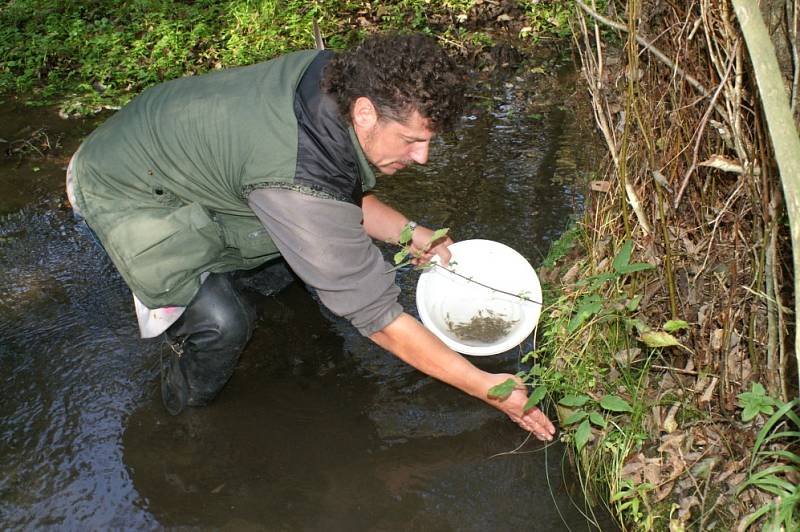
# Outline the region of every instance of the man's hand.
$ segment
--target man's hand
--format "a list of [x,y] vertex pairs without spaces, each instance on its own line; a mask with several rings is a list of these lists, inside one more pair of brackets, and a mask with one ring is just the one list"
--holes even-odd
[[494,374],[483,371],[449,348],[414,318],[404,313],[382,330],[371,335],[370,339],[420,371],[455,387],[474,397],[479,398],[505,413],[522,428],[533,433],[541,440],[552,440],[555,428],[548,418],[536,407],[523,413],[523,408],[528,399],[523,384],[504,400],[489,399],[488,392],[490,388],[511,378],[521,382],[511,374]]
[[518,378],[510,374],[495,374],[490,377],[493,382],[490,387],[504,382],[510,378],[520,382],[513,392],[505,399],[496,399],[488,397],[488,388],[485,401],[499,410],[505,413],[524,430],[531,432],[540,440],[552,441],[555,431],[555,427],[545,414],[535,407],[523,413],[523,408],[527,400],[527,394],[524,386]]
[[411,255],[413,256],[412,263],[417,266],[427,264],[436,255],[440,255],[442,266],[447,266],[451,258],[451,254],[447,247],[455,242],[449,236],[445,236],[433,242],[431,240],[434,231],[426,227],[421,226],[417,226],[412,235],[412,242],[410,247]]

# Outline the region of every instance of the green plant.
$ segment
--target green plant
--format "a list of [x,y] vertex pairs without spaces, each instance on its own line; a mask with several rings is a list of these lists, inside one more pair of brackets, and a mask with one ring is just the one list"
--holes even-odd
[[759,383],[752,383],[750,391],[741,393],[737,396],[739,400],[739,405],[743,408],[742,415],[742,420],[747,423],[760,413],[767,415],[774,415],[775,407],[780,405],[780,403],[766,394],[765,388]]
[[520,32],[520,37],[529,38],[536,42],[543,36],[554,36],[558,38],[568,38],[571,34],[569,22],[573,14],[571,3],[567,2],[557,2],[541,3],[537,1],[526,1],[520,3],[528,19],[528,24]]
[[623,480],[620,489],[611,495],[610,503],[617,505],[617,511],[630,516],[631,520],[636,524],[638,529],[649,530],[653,529],[653,515],[648,511],[646,515],[642,510],[642,506],[647,507],[647,493],[655,489],[654,485],[648,482],[639,484],[635,484],[629,480]]
[[445,237],[449,233],[449,228],[441,228],[435,231],[425,246],[420,250],[415,252],[412,248],[413,244],[412,241],[413,229],[410,225],[406,225],[401,232],[398,240],[398,244],[401,248],[394,256],[395,267],[393,269],[398,269],[410,264],[416,259],[428,251],[435,242]]
[[588,442],[591,435],[591,424],[603,429],[607,427],[606,417],[599,410],[615,413],[628,413],[633,411],[631,405],[625,400],[614,394],[605,395],[598,401],[594,401],[587,395],[565,395],[557,404],[569,408],[580,408],[565,417],[561,422],[565,425],[572,425],[580,422],[575,432],[575,444],[578,451],[582,450]]
[[[783,404],[766,396],[761,388],[754,384],[750,392],[739,394],[740,404],[745,405],[742,416],[745,421],[745,411],[751,420],[758,412],[774,411],[758,434],[753,449],[748,477],[737,489],[737,494],[750,487],[761,490],[774,496],[773,500],[754,511],[745,519],[740,529],[745,529],[763,518],[764,522],[762,529],[767,531],[800,530],[800,484],[796,481],[800,474],[800,456],[795,452],[800,441],[800,418],[795,411],[800,403],[800,398]],[[790,429],[789,425],[794,425],[794,429]]]

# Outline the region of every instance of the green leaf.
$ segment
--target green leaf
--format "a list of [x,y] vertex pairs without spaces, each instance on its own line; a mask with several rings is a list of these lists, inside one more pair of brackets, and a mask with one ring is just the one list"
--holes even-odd
[[760,411],[759,405],[752,405],[748,404],[748,405],[744,407],[742,414],[742,419],[744,422],[748,422],[754,418]]
[[780,405],[777,401],[766,394],[766,391],[762,384],[756,382],[751,384],[751,391],[740,393],[737,397],[739,401],[739,405],[743,407],[742,419],[745,423],[751,420],[758,414],[763,413],[770,416],[775,412],[775,406]]
[[584,446],[588,443],[589,439],[591,436],[591,426],[588,418],[581,423],[576,431],[575,436],[575,443],[578,451],[582,450]]
[[533,390],[523,408],[523,413],[533,408],[540,403],[543,398],[545,397],[547,390],[545,386],[540,386]]
[[654,265],[646,263],[635,263],[622,266],[617,270],[619,274],[624,274],[653,269],[656,267]]
[[669,320],[664,324],[663,329],[669,333],[684,329],[689,329],[689,324],[684,320]]
[[394,255],[394,264],[398,264],[404,261],[409,252],[409,248],[403,248]]
[[632,412],[632,408],[628,402],[618,396],[614,395],[607,395],[602,398],[600,402],[600,406],[605,409],[615,412]]
[[449,231],[449,228],[441,228],[434,231],[434,232],[430,239],[429,244],[433,243],[447,235]]
[[761,398],[766,397],[766,390],[762,384],[757,382],[751,383],[751,390],[748,392],[744,392],[738,395],[740,399],[744,397],[757,397]]
[[643,263],[639,263],[629,264],[633,247],[633,240],[626,240],[622,247],[615,258],[612,264],[614,270],[620,274],[626,274],[644,270],[653,269],[655,266],[651,264]]
[[411,242],[413,234],[413,230],[410,226],[406,225],[402,230],[400,234],[398,244],[404,245]]
[[576,423],[588,417],[590,415],[584,411],[576,411],[571,414],[564,419],[563,422],[564,425],[568,425]]
[[628,310],[628,311],[632,312],[636,310],[642,298],[642,295],[637,295],[628,301],[626,306]]
[[591,285],[591,287],[596,288],[600,286],[607,281],[614,279],[615,276],[610,273],[607,272],[587,277],[576,282],[575,284],[578,286],[582,286]]
[[586,320],[598,312],[602,309],[602,304],[599,302],[590,302],[592,301],[581,304],[575,314],[570,321],[567,330],[571,333],[578,329]]
[[667,347],[680,345],[680,342],[674,337],[667,332],[653,331],[648,331],[641,334],[641,339],[648,347]]
[[633,240],[626,240],[623,244],[618,253],[614,259],[612,265],[614,270],[621,273],[621,269],[628,265],[632,253],[633,245]]
[[589,413],[589,418],[590,422],[602,428],[606,428],[607,424],[603,416],[596,412],[593,411]]
[[637,318],[633,319],[627,320],[627,324],[635,328],[640,335],[650,331],[650,327],[643,321]]
[[575,395],[571,394],[563,397],[559,402],[559,404],[569,407],[579,407],[584,405],[590,398],[586,395]]
[[494,399],[504,400],[509,397],[514,390],[518,383],[513,379],[510,378],[500,384],[496,385],[489,389],[488,394],[489,398]]

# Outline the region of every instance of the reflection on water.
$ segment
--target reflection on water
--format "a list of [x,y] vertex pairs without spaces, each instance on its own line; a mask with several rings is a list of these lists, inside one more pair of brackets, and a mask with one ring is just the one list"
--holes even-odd
[[[564,480],[563,446],[534,443],[501,415],[482,403],[424,377],[354,332],[349,325],[329,315],[288,273],[279,276],[289,287],[274,295],[258,293],[269,271],[244,280],[260,310],[259,326],[231,382],[211,406],[170,418],[161,408],[157,383],[160,342],[138,340],[129,292],[107,259],[80,234],[58,193],[0,220],[0,437],[0,515],[6,527],[31,529],[49,526],[68,529],[163,528],[261,530],[553,530],[589,528],[574,480]],[[585,166],[580,136],[569,113],[555,109],[535,121],[520,111],[510,94],[492,108],[474,112],[455,136],[435,141],[428,167],[379,180],[378,194],[424,224],[451,227],[457,239],[490,238],[512,246],[536,264],[582,202],[575,183],[575,168]],[[516,371],[518,351],[474,362],[493,371]],[[413,312],[415,272],[400,273],[404,307]]]

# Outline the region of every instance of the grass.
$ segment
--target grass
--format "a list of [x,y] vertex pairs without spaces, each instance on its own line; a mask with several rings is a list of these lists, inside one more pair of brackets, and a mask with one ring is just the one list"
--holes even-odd
[[[751,419],[759,413],[772,413],[759,432],[754,446],[747,479],[738,487],[738,494],[751,487],[773,495],[773,499],[750,514],[743,523],[745,528],[757,524],[765,531],[800,530],[800,457],[796,453],[796,445],[800,438],[800,418],[796,412],[800,399],[782,403],[765,395],[763,387],[754,386],[752,392],[744,392],[738,396],[743,407],[743,420]],[[793,450],[789,445],[793,442],[795,446]],[[752,406],[754,402],[758,404],[756,408]]]
[[564,37],[566,8],[559,3],[542,5],[532,2],[520,2],[524,12],[508,20],[485,14],[486,5],[469,0],[398,0],[380,3],[321,0],[314,2],[295,0],[198,0],[192,3],[161,0],[116,0],[81,2],[61,2],[57,0],[0,0],[0,93],[16,93],[32,104],[59,104],[66,113],[85,114],[107,107],[118,108],[145,88],[162,81],[209,70],[259,62],[289,51],[314,47],[312,20],[317,20],[328,47],[338,49],[354,44],[370,31],[420,31],[435,35],[446,45],[469,56],[494,45],[495,39],[490,33],[507,32],[512,22],[516,28],[524,24],[523,38],[532,42],[545,36]]

